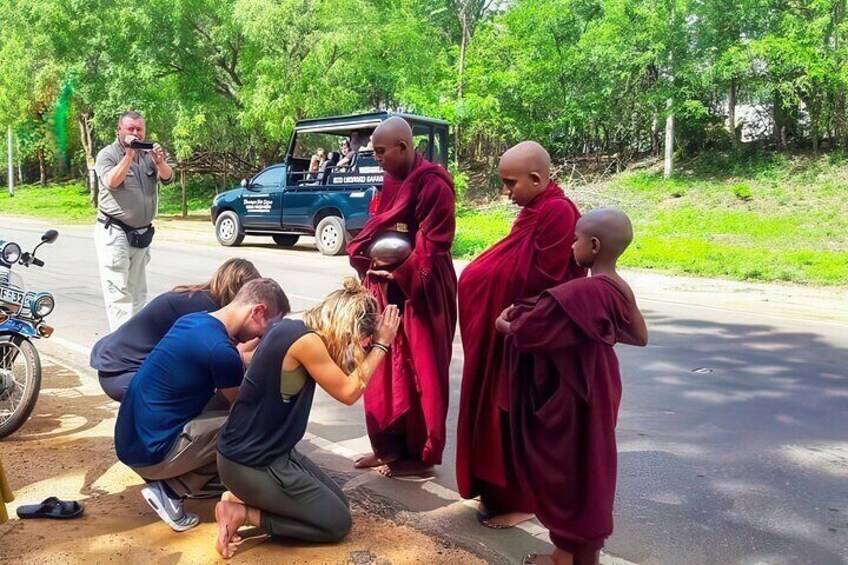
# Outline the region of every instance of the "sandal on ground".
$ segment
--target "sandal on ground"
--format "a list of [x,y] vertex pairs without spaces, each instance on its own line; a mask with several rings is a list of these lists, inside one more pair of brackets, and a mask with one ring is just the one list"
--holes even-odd
[[17,515],[22,519],[35,519],[39,518],[52,519],[71,519],[76,518],[82,515],[84,510],[84,505],[76,501],[63,501],[54,496],[46,499],[40,504],[26,505],[22,506],[17,509]]

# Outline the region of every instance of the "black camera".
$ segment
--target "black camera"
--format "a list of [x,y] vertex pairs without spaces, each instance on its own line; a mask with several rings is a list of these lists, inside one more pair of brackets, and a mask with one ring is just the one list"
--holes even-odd
[[152,150],[155,143],[136,139],[129,143],[129,148],[133,149],[148,150]]

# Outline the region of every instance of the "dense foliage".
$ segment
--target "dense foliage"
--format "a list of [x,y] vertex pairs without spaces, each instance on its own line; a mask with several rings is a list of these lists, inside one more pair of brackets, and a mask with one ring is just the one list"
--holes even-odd
[[279,159],[296,119],[386,108],[399,109],[447,118],[454,126],[456,155],[461,166],[497,154],[504,145],[523,138],[538,139],[560,156],[588,153],[627,155],[661,150],[666,116],[675,115],[676,149],[689,153],[753,142],[777,147],[845,147],[848,143],[848,27],[845,0],[263,0],[151,0],[126,4],[100,0],[0,0],[0,128],[13,127],[25,179],[80,175],[99,147],[111,140],[117,115],[129,107],[145,113],[151,135],[164,143],[178,160],[201,150],[233,151],[258,167]]

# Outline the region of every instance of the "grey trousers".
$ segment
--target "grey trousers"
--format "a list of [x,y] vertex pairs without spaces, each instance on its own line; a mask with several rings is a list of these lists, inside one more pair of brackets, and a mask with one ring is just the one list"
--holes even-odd
[[316,543],[332,543],[340,541],[349,533],[352,523],[348,500],[339,487],[312,461],[293,449],[290,453],[282,456],[266,467],[248,467],[230,460],[218,453],[218,469],[222,482],[228,489],[248,506],[261,509],[261,527],[272,535]]
[[229,415],[229,411],[212,410],[205,411],[185,425],[178,439],[163,461],[155,465],[143,467],[135,467],[132,469],[147,481],[164,481],[178,496],[183,497],[200,492],[209,481],[217,476],[216,452],[218,435]]

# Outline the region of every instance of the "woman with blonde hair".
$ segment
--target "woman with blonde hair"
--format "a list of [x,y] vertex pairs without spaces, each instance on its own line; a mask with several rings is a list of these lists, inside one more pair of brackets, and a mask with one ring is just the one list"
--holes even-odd
[[277,323],[263,338],[255,353],[218,442],[218,473],[228,490],[216,507],[218,530],[216,549],[225,558],[231,557],[239,540],[236,530],[243,525],[259,526],[271,535],[316,543],[337,542],[346,536],[352,526],[349,503],[339,487],[316,465],[294,448],[306,431],[316,383],[338,401],[350,406],[359,399],[375,370],[384,359],[400,323],[397,306],[388,306],[380,317],[376,299],[355,277],[345,279],[343,288],[332,293],[320,304],[305,313],[303,321],[285,319]]
[[220,266],[210,280],[200,284],[179,286],[155,298],[119,328],[99,340],[92,349],[90,360],[91,367],[98,371],[99,381],[105,393],[114,400],[121,402],[132,379],[142,363],[179,318],[187,314],[205,311],[210,312],[218,310],[231,302],[241,287],[250,280],[262,278],[252,263],[246,259],[234,258],[226,261]]

